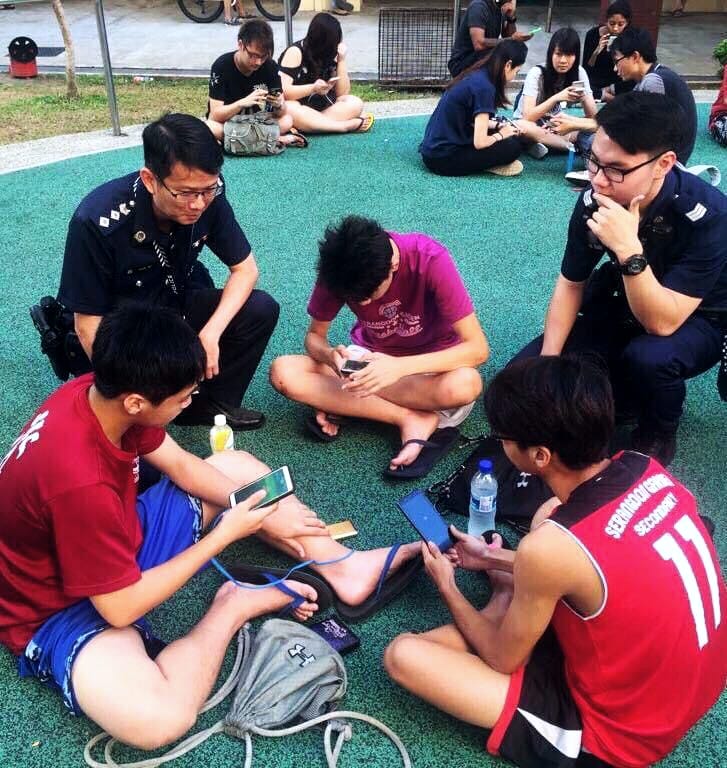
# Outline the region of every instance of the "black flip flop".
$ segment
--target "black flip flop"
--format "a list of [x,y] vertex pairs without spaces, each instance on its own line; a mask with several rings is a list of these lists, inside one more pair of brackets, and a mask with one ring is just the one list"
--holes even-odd
[[422,446],[422,450],[412,464],[399,467],[393,470],[387,467],[384,471],[385,476],[397,479],[416,479],[424,476],[433,468],[435,464],[453,448],[460,436],[459,430],[453,426],[435,430],[428,440],[418,439],[411,439],[402,444],[401,449],[410,444],[417,444]]
[[[298,581],[314,588],[317,594],[316,602],[319,607],[319,612],[328,610],[334,602],[334,594],[329,584],[314,573],[306,569],[294,570],[288,577],[289,569],[274,568],[244,564],[238,564],[227,568],[228,571],[236,580],[253,584],[266,584],[283,578]],[[287,615],[305,601],[304,597],[290,588],[283,584],[277,584],[276,588],[293,597],[293,601],[282,610],[280,615]]]
[[290,148],[308,148],[309,142],[307,138],[304,134],[294,127],[293,127],[287,132],[291,135],[297,138],[299,140],[296,142],[287,143],[286,146]]
[[[400,594],[410,583],[423,565],[422,556],[418,555],[405,563],[389,577],[391,566],[400,547],[401,543],[396,543],[390,549],[378,580],[377,586],[363,603],[354,606],[341,601],[327,582],[328,589],[332,595],[333,606],[338,615],[343,619],[350,622],[362,621],[380,610]],[[311,575],[320,580],[326,579],[317,572],[313,573],[307,569],[303,569],[295,573],[305,573]]]
[[[317,420],[315,414],[311,414],[306,419],[304,423],[306,430],[320,441],[328,443],[332,442],[338,438],[339,434],[331,435],[324,432]],[[332,415],[327,415],[328,420],[332,423],[340,425],[344,423],[345,419]]]

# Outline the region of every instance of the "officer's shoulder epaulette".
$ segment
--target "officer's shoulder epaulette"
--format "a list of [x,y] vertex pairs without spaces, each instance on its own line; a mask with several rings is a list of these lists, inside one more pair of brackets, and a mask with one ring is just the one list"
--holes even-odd
[[108,184],[95,190],[85,198],[76,212],[76,216],[86,222],[104,236],[110,235],[122,228],[132,215],[135,205],[132,191],[128,185]]

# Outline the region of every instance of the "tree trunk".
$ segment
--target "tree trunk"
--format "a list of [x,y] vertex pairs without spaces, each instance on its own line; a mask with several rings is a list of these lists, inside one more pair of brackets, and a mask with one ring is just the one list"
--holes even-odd
[[66,94],[68,98],[78,98],[79,94],[75,72],[75,61],[73,44],[61,0],[51,0],[51,4],[61,30],[66,54]]

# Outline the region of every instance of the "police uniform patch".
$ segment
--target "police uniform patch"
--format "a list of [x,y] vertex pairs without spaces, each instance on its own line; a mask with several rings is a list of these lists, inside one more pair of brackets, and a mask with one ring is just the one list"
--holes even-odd
[[99,219],[99,225],[107,229],[110,223],[110,222],[109,218],[105,217],[106,216],[101,216]]
[[110,213],[111,220],[112,219],[116,221],[120,220],[120,215],[119,211],[113,209]]
[[707,211],[706,207],[702,203],[697,203],[694,208],[685,214],[686,218],[687,218],[693,222],[695,222],[703,218]]

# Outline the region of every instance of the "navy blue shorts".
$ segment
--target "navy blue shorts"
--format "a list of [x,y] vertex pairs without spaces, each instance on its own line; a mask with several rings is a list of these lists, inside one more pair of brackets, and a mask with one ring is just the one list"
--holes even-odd
[[[89,599],[84,599],[48,618],[36,632],[18,659],[18,671],[22,677],[33,676],[61,693],[65,705],[74,715],[80,712],[71,681],[72,666],[80,650],[96,635],[110,627],[95,609]],[[202,529],[202,511],[201,502],[178,488],[168,478],[164,478],[138,497],[137,506],[143,537],[143,542],[137,555],[137,562],[141,570],[145,571],[168,561],[189,547],[199,539]],[[151,656],[164,645],[152,633],[145,619],[141,618],[133,625],[139,632]]]

